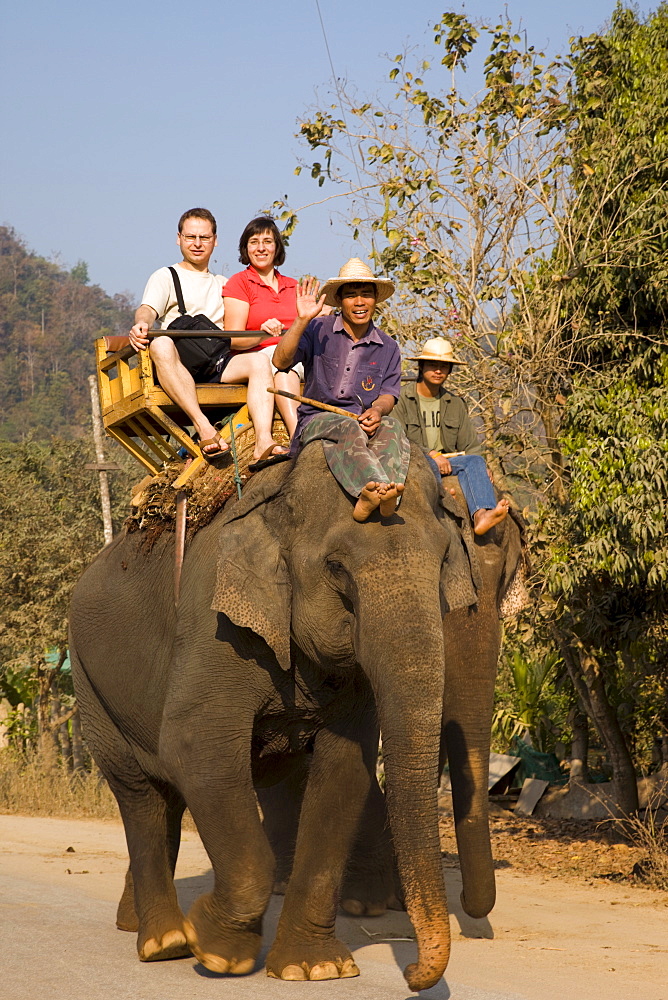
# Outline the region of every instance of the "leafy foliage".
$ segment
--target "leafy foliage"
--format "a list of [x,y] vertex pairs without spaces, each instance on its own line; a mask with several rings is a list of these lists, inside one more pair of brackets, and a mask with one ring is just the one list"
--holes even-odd
[[[533,516],[539,603],[516,627],[526,662],[541,662],[547,649],[563,662],[583,704],[601,732],[618,778],[630,781],[625,740],[633,735],[633,711],[624,713],[624,698],[640,699],[640,686],[666,669],[666,496],[668,492],[666,316],[668,312],[666,201],[668,194],[668,4],[643,20],[635,10],[619,4],[607,31],[571,40],[570,54],[550,64],[504,20],[495,25],[475,24],[462,13],[446,12],[433,27],[437,65],[399,53],[389,72],[391,96],[371,101],[344,94],[343,107],[319,108],[300,126],[303,138],[318,158],[310,168],[319,185],[329,184],[352,199],[350,226],[380,269],[394,278],[399,294],[384,309],[383,324],[403,343],[440,333],[449,336],[468,363],[453,388],[466,395],[479,424],[497,480],[511,482]],[[482,92],[472,96],[466,86],[466,62],[474,48],[487,45]],[[660,726],[667,716],[658,680],[653,725]],[[294,226],[296,211],[278,203]],[[517,691],[512,711],[519,718]]]
[[123,296],[108,297],[100,287],[88,285],[87,265],[80,260],[70,273],[57,264],[30,252],[12,229],[0,226],[0,397],[3,403],[0,425],[0,438],[17,441],[24,439],[32,432],[44,439],[54,434],[76,439],[88,433],[89,403],[87,376],[94,371],[93,338],[107,334],[126,333],[131,324],[131,303]]
[[[3,595],[3,612],[0,624],[0,642],[8,661],[43,659],[50,649],[65,650],[67,642],[67,617],[70,592],[75,581],[103,544],[103,536],[97,475],[83,466],[94,459],[92,443],[54,441],[46,445],[32,440],[17,444],[0,441],[0,591]],[[129,492],[129,474],[116,473],[116,517],[121,517]]]

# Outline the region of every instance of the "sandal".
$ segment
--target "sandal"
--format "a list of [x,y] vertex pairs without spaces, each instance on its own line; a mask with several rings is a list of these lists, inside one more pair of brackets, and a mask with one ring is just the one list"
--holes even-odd
[[273,452],[276,447],[284,447],[273,442],[260,456],[257,460],[249,464],[248,471],[252,473],[258,472],[262,469],[281,462],[286,461],[291,459],[289,449],[277,454]]
[[[229,454],[230,450],[229,446],[222,447],[225,443],[220,434],[217,432],[212,438],[206,439],[199,439],[198,443],[203,457],[208,460],[213,459],[218,459]],[[204,451],[204,447],[215,445],[215,450]]]

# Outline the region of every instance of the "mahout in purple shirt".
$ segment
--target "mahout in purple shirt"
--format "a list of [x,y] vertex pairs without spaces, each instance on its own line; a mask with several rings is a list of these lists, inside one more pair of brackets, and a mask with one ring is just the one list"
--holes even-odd
[[[380,395],[389,394],[398,400],[401,388],[401,360],[399,348],[395,341],[371,322],[365,335],[356,341],[346,331],[340,314],[318,317],[309,323],[301,338],[292,363],[303,362],[305,374],[304,396],[360,414],[370,407]],[[298,442],[305,425],[322,410],[302,403],[298,411],[298,423],[293,442]]]

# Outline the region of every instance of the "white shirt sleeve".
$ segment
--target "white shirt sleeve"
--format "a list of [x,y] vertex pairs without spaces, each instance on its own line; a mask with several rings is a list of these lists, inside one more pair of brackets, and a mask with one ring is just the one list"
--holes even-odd
[[172,276],[167,266],[159,269],[149,277],[141,299],[141,304],[150,306],[156,311],[158,320],[162,320],[170,305],[170,301],[175,298]]

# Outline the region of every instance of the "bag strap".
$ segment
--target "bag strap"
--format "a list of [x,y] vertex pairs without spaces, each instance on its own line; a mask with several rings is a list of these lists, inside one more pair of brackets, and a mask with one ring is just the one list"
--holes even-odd
[[173,266],[169,266],[169,270],[172,275],[177,301],[178,308],[181,315],[186,315],[186,310],[180,280],[177,271]]

